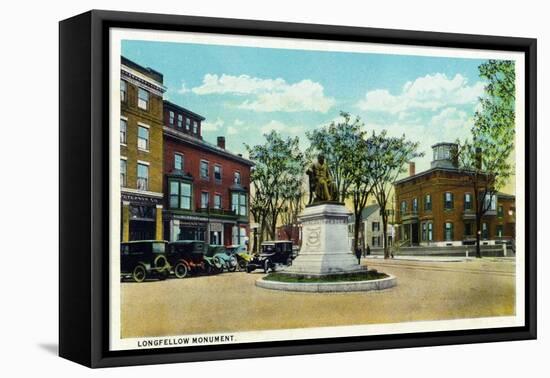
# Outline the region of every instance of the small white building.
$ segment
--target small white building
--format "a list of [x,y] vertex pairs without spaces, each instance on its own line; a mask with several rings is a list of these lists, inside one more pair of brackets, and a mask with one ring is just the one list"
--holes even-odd
[[[383,228],[383,222],[379,205],[375,203],[365,207],[362,212],[362,232],[359,233],[359,245],[365,248],[368,246],[371,248],[384,248],[384,240],[382,228]],[[353,245],[354,237],[355,218],[352,214],[349,221],[349,234],[351,246]],[[393,225],[388,223],[387,227],[388,243],[391,245],[395,235],[395,230]]]

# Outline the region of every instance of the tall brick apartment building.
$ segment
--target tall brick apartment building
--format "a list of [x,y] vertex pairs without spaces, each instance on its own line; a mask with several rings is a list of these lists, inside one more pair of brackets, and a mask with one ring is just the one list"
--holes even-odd
[[[408,246],[424,245],[442,246],[475,244],[475,203],[472,193],[472,188],[466,176],[457,169],[457,162],[451,157],[456,155],[457,145],[452,143],[440,143],[433,146],[433,159],[430,169],[417,174],[414,167],[414,163],[410,163],[409,176],[394,183],[395,187],[396,207],[396,220],[399,225],[399,236],[402,241],[408,241]],[[488,245],[515,239],[515,195],[499,193],[493,197],[488,211],[482,219],[481,234],[482,243]]]
[[211,244],[228,245],[233,244],[243,244],[249,232],[249,209],[248,205],[250,182],[250,170],[253,165],[251,161],[225,149],[225,138],[220,136],[215,144],[205,141],[202,136],[202,123],[205,118],[172,102],[164,101],[164,186],[165,200],[164,223],[164,240],[204,240]]
[[121,100],[120,145],[121,217],[121,241],[152,239],[162,239],[163,233],[162,227],[163,169],[163,95],[165,91],[162,74],[150,68],[146,68],[124,57],[121,57],[121,71],[120,94]]

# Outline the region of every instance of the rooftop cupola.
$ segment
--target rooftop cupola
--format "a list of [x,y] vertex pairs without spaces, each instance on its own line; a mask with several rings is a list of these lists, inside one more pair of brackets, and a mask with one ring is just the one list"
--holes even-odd
[[438,143],[432,146],[433,154],[433,159],[431,163],[431,168],[448,168],[453,169],[458,167],[458,158],[457,154],[458,150],[458,145],[455,143]]

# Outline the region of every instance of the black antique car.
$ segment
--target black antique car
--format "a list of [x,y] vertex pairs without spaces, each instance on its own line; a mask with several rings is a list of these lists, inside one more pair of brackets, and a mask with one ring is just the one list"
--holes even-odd
[[172,267],[174,274],[177,278],[183,278],[190,274],[197,274],[205,271],[205,266],[204,255],[207,249],[207,245],[204,241],[192,240],[180,240],[168,243],[167,252],[168,261]]
[[251,272],[257,269],[263,269],[266,274],[270,270],[274,270],[277,265],[283,265],[290,266],[295,256],[293,252],[293,246],[292,241],[284,240],[280,240],[278,241],[266,241],[261,244],[261,250],[259,255],[255,255],[253,259],[247,264],[247,272]]
[[150,277],[154,277],[162,280],[168,278],[170,271],[170,265],[166,256],[166,242],[159,240],[144,240],[140,241],[121,242],[121,252],[120,261],[121,279],[129,277],[136,282],[141,282]]

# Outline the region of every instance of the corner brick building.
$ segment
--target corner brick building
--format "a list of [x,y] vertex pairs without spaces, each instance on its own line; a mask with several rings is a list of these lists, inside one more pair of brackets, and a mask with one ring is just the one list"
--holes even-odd
[[225,138],[221,136],[217,138],[217,144],[206,142],[202,136],[202,124],[204,117],[169,101],[164,101],[164,186],[165,200],[164,223],[164,240],[203,240],[211,244],[227,245],[236,244],[244,244],[249,232],[249,208],[250,170],[253,165],[251,161],[225,149]]
[[162,239],[163,235],[162,224],[163,174],[163,95],[165,91],[162,74],[150,68],[146,68],[122,56],[121,59],[120,104],[121,108],[120,131],[120,160],[121,208],[121,241],[131,240]]
[[[433,146],[433,159],[430,169],[416,174],[414,163],[410,163],[409,176],[394,183],[396,203],[396,220],[399,225],[399,239],[409,246],[452,246],[474,244],[476,239],[475,212],[475,203],[472,193],[472,188],[466,175],[457,169],[457,162],[451,157],[456,156],[457,145],[452,143],[440,143]],[[488,245],[510,241],[515,238],[515,196],[498,192],[489,205],[489,209],[482,219],[481,232],[481,244]]]

